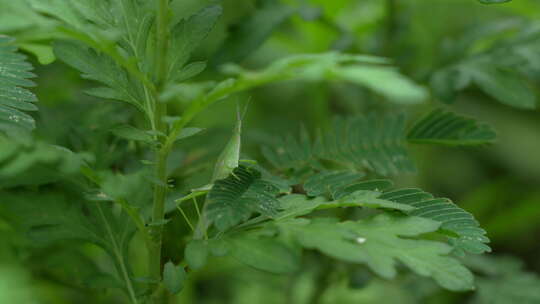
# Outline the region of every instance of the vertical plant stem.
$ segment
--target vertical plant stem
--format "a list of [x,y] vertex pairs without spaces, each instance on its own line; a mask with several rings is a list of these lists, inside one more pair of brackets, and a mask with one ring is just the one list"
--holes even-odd
[[[166,81],[167,53],[169,38],[168,20],[169,4],[169,0],[156,0],[157,7],[156,52],[156,56],[154,60],[155,68],[156,91],[153,97],[154,107],[154,119],[157,131],[167,133],[166,125],[162,118],[167,115],[167,108],[165,103],[160,102],[159,95],[163,88]],[[152,220],[155,224],[163,221],[165,213],[165,201],[167,190],[167,160],[169,155],[170,149],[164,146],[164,139],[160,138],[162,148],[156,151],[155,170],[155,176],[158,181],[154,186]],[[158,224],[150,228],[151,241],[148,249],[149,255],[148,268],[149,276],[156,281],[161,281],[161,260],[162,236],[163,226]]]
[[152,221],[159,225],[153,225],[150,229],[150,235],[151,241],[149,245],[149,276],[154,279],[159,281],[161,278],[161,258],[162,234],[163,226],[158,224],[164,219],[165,209],[165,200],[167,189],[166,185],[167,179],[166,170],[166,162],[168,155],[158,150],[156,164],[156,171],[155,173],[159,183],[154,186],[154,195],[153,204]]

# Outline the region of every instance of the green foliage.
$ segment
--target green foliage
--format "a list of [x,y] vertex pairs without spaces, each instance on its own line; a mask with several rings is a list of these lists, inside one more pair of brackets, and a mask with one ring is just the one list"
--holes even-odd
[[294,234],[302,246],[319,250],[332,257],[355,263],[366,263],[374,272],[386,278],[392,278],[396,276],[396,261],[402,262],[415,272],[424,276],[431,276],[442,286],[451,290],[465,290],[472,289],[473,275],[456,260],[447,256],[453,248],[442,243],[432,241],[405,239],[400,237],[412,238],[424,233],[436,231],[440,224],[435,221],[414,217],[393,217],[386,215],[382,215],[366,221],[336,223],[335,221],[322,219],[309,221],[301,220],[281,223],[280,227]]
[[228,36],[221,46],[213,60],[213,65],[218,65],[227,63],[240,61],[259,47],[272,33],[275,29],[286,21],[295,11],[292,7],[282,4],[277,1],[269,0],[271,1],[261,1],[261,7],[251,14],[236,27]]
[[[516,27],[514,21],[496,24],[487,24],[477,29],[472,30],[460,40],[456,42],[454,48],[458,55],[452,54],[452,60],[443,67],[431,75],[431,84],[435,96],[444,102],[449,103],[455,102],[459,92],[474,84],[493,99],[504,104],[523,109],[533,109],[537,106],[536,95],[531,84],[535,79],[539,69],[537,64],[538,60],[534,54],[538,50],[539,44],[537,28],[533,26],[528,30],[521,33],[512,35]],[[496,39],[495,43],[485,42],[487,41]],[[477,46],[482,44],[483,48]]]
[[232,238],[228,241],[232,256],[240,262],[257,269],[280,274],[293,272],[298,269],[298,256],[297,256],[281,242],[272,239],[260,238],[255,238],[247,236]]
[[491,251],[490,247],[485,244],[490,240],[485,236],[486,232],[478,226],[479,224],[472,215],[453,203],[451,200],[444,198],[435,198],[430,194],[418,189],[401,189],[384,193],[380,198],[416,207],[409,215],[422,217],[434,220],[440,222],[442,231],[449,231],[456,235],[448,236],[450,243],[459,254],[463,254],[463,251],[479,254]]
[[48,144],[41,142],[34,142],[26,143],[0,137],[0,188],[35,185],[40,185],[70,178],[77,174],[84,163],[87,156],[75,153],[63,147]]
[[436,109],[427,114],[410,129],[407,136],[408,142],[423,144],[436,144],[452,146],[458,146],[477,145],[490,143],[494,141],[496,137],[494,130],[490,126],[478,122],[471,118],[467,118],[451,112],[440,109]]
[[[29,192],[18,195],[14,193],[1,193],[5,200],[4,210],[17,229],[26,234],[34,247],[41,248],[58,245],[69,241],[86,242],[94,244],[102,248],[109,255],[115,266],[117,281],[123,283],[105,284],[109,287],[120,287],[133,299],[135,298],[134,281],[128,265],[128,251],[130,242],[138,227],[142,226],[143,217],[139,214],[138,221],[133,222],[131,216],[137,215],[137,208],[128,204],[126,201],[136,204],[147,199],[144,194],[145,187],[141,185],[140,175],[127,177],[121,176],[106,176],[96,177],[102,184],[103,192],[90,193],[83,197],[72,194],[53,191],[43,191],[39,193]],[[109,274],[89,272],[83,280],[92,280],[96,276],[105,276]],[[117,210],[111,200],[123,205],[124,210]],[[34,201],[40,201],[39,206],[35,206]],[[115,186],[121,181],[122,188]]]
[[336,52],[330,52],[321,54],[294,55],[276,61],[262,71],[247,71],[234,64],[227,65],[223,68],[225,73],[239,76],[235,86],[250,87],[268,82],[297,79],[314,81],[329,80],[336,80],[345,81],[365,87],[385,97],[390,101],[400,104],[414,104],[423,102],[427,97],[426,90],[398,72],[396,68],[388,66],[389,62],[383,58],[373,56],[344,54]]
[[173,294],[179,293],[182,289],[184,284],[184,280],[186,279],[186,273],[183,267],[179,266],[175,266],[172,262],[165,263],[163,274],[163,281],[167,289]]
[[382,175],[391,175],[403,172],[414,172],[415,168],[409,157],[405,146],[406,142],[405,131],[405,118],[401,115],[380,116],[372,114],[364,117],[357,117],[346,119],[335,119],[332,129],[325,132],[317,139],[314,147],[315,153],[324,159],[337,162],[347,166],[353,166],[357,168],[365,168]]
[[512,0],[478,0],[482,3],[487,4],[495,4],[509,2]]
[[197,62],[186,65],[192,53],[207,36],[214,26],[218,18],[221,14],[221,7],[217,6],[211,6],[200,11],[196,14],[187,19],[183,19],[172,29],[171,38],[171,49],[169,53],[169,57],[170,67],[167,73],[167,77],[171,82],[184,81],[195,76],[205,68],[204,62]]
[[476,304],[493,303],[509,303],[513,302],[522,303],[537,303],[540,299],[540,294],[539,290],[540,284],[540,279],[537,274],[525,270],[521,262],[515,258],[507,257],[501,257],[497,258],[491,257],[478,257],[467,262],[471,267],[481,275],[477,278],[478,291],[472,302]]
[[225,179],[217,180],[208,194],[206,209],[206,214],[210,222],[215,224],[216,228],[222,231],[226,230],[248,219],[253,212],[257,212],[265,216],[271,217],[275,215],[278,203],[275,197],[278,191],[277,187],[271,183],[262,179],[260,172],[252,168],[241,166],[234,170],[230,176]]
[[[540,30],[531,19],[538,16],[538,5],[526,0],[499,6],[483,6],[472,0],[410,1],[333,1],[91,0],[0,0],[0,31],[17,39],[0,36],[0,131],[9,135],[0,137],[0,302],[88,303],[262,303],[454,303],[537,303],[540,280],[516,261],[482,256],[493,249],[521,254],[533,268],[532,258],[525,256],[537,228],[536,185],[540,175],[534,166],[537,149],[535,112],[513,111],[486,103],[493,100],[522,110],[535,108],[540,68]],[[35,55],[40,63],[62,62],[39,68],[36,92],[40,97],[40,110],[33,118],[24,112],[36,110],[30,62],[18,50]],[[248,116],[237,114],[236,125],[230,135],[232,100],[254,99]],[[491,182],[493,174],[515,177],[512,186],[499,187]],[[482,182],[495,192],[462,198]],[[415,144],[481,148],[454,150],[411,147]],[[456,198],[459,204],[410,186]],[[447,102],[443,109],[428,100]],[[479,1],[488,5],[508,0]],[[293,130],[301,124],[298,138]],[[109,103],[109,99],[131,104]]]
[[204,241],[200,240],[193,240],[187,244],[185,251],[185,259],[187,264],[191,269],[196,270],[202,268],[206,263],[209,254],[207,245]]
[[415,167],[409,156],[406,146],[407,140],[405,133],[405,119],[403,115],[382,115],[370,114],[370,115],[347,118],[335,118],[332,127],[320,133],[314,143],[310,143],[308,136],[303,133],[299,141],[290,136],[282,140],[272,149],[268,147],[263,149],[264,156],[275,166],[279,168],[292,168],[301,169],[301,166],[316,164],[313,160],[322,159],[350,168],[365,169],[384,176],[415,171]]
[[[412,216],[424,217],[441,223],[441,232],[450,231],[449,241],[459,255],[463,255],[464,251],[471,253],[480,254],[491,251],[490,247],[486,245],[489,241],[484,230],[480,228],[478,223],[472,215],[445,198],[435,198],[430,194],[418,189],[409,189],[387,190],[393,184],[386,180],[376,180],[360,181],[362,175],[346,172],[323,172],[310,177],[303,185],[308,195],[312,196],[327,195],[336,202],[326,204],[328,206],[338,207],[353,206],[362,206],[380,208],[387,208],[400,210]],[[319,208],[325,204],[319,204]]]
[[114,60],[104,54],[101,54],[81,43],[62,41],[55,44],[55,55],[60,59],[83,73],[83,78],[99,82],[107,86],[90,89],[86,91],[89,94],[101,98],[112,99],[126,102],[135,106],[148,115],[152,114],[145,108],[142,88],[135,83],[123,69],[117,65]]
[[17,48],[12,44],[13,40],[5,36],[0,36],[0,131],[16,136],[22,132],[29,131],[35,128],[35,123],[34,119],[22,111],[37,111],[37,106],[33,103],[37,101],[37,97],[26,88],[34,86],[34,82],[28,79],[36,76],[30,72],[33,68],[26,60],[26,57],[16,52]]

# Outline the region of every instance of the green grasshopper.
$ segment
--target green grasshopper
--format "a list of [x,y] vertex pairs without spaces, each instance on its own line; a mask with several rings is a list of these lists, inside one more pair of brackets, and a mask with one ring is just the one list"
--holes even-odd
[[241,139],[242,120],[245,115],[247,109],[247,105],[243,114],[240,113],[240,109],[238,105],[237,110],[237,120],[233,132],[232,136],[222,152],[219,157],[215,165],[213,174],[212,179],[212,183],[219,179],[223,179],[227,177],[232,174],[234,169],[238,167],[240,159]]
[[[242,121],[247,111],[247,104],[242,114],[240,110],[240,106],[237,107],[237,120],[233,130],[233,133],[226,146],[217,159],[211,181],[211,183],[199,188],[193,189],[191,193],[177,200],[176,201],[178,208],[182,202],[205,194],[212,189],[213,183],[217,180],[227,178],[230,174],[234,175],[233,170],[238,167],[240,160]],[[198,239],[202,238],[203,231],[206,230],[208,224],[205,218],[204,210],[196,229],[194,238]]]

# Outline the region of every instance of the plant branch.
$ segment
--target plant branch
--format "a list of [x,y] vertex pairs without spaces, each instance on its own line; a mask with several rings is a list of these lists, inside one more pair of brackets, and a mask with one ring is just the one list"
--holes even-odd
[[[155,72],[156,90],[153,95],[154,109],[154,119],[158,132],[166,133],[166,125],[163,121],[163,117],[167,114],[166,104],[159,101],[159,93],[165,85],[165,72],[167,65],[167,50],[169,41],[168,28],[168,19],[169,5],[168,0],[156,0],[157,8],[157,27],[156,32],[157,36],[155,64]],[[155,176],[159,182],[155,184],[154,190],[153,201],[152,221],[155,223],[161,222],[164,218],[165,214],[165,200],[167,189],[167,161],[170,149],[161,149],[156,152],[156,159]],[[148,249],[149,253],[149,257],[148,266],[149,276],[157,281],[161,281],[161,259],[162,237],[163,225],[151,226],[150,233],[151,241]],[[160,139],[162,144],[164,144],[164,139]]]

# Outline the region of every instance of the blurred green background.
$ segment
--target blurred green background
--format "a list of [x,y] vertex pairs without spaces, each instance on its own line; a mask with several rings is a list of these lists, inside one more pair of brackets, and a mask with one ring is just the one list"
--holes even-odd
[[[540,0],[521,0],[499,5],[483,5],[473,0],[292,0],[274,1],[224,0],[224,15],[207,41],[196,53],[194,59],[209,60],[210,66],[196,81],[224,78],[219,71],[220,64],[233,60],[248,68],[260,68],[283,56],[299,53],[317,53],[332,50],[385,56],[391,58],[403,73],[433,90],[432,76],[439,70],[480,54],[504,55],[504,51],[527,52],[528,61],[519,65],[523,81],[538,95],[540,76]],[[277,135],[297,134],[302,125],[312,132],[328,124],[333,116],[367,112],[372,110],[403,111],[412,119],[436,104],[489,123],[498,131],[498,142],[492,146],[453,149],[426,147],[416,148],[413,155],[418,165],[418,174],[398,176],[398,185],[414,186],[449,198],[476,216],[492,241],[493,256],[504,257],[501,269],[515,269],[519,259],[527,271],[540,274],[540,111],[514,108],[501,103],[474,85],[461,90],[453,104],[447,106],[435,95],[425,105],[400,107],[357,87],[341,83],[317,83],[289,82],[270,85],[230,99],[253,98],[246,121],[243,153],[246,157],[262,160],[260,145],[273,143]],[[87,97],[82,91],[93,84],[81,79],[76,71],[58,61],[43,66],[33,54],[39,53],[41,63],[50,61],[48,34],[40,29],[47,21],[7,0],[0,0],[0,33],[15,36],[36,67],[37,87],[33,90],[40,99],[36,133],[37,140],[69,148],[98,168],[133,170],[146,153],[138,147],[115,139],[106,129],[116,124],[142,120],[131,106]],[[89,282],[75,280],[94,267],[108,268],[106,257],[96,266],[88,257],[98,258],[104,254],[91,246],[72,245],[72,252],[64,247],[35,249],[15,228],[7,202],[16,202],[18,193],[35,193],[35,204],[48,200],[47,193],[61,187],[67,188],[64,200],[77,196],[74,189],[57,176],[51,177],[50,170],[74,176],[68,161],[43,148],[35,153],[50,156],[34,167],[26,168],[16,176],[11,176],[7,162],[0,162],[0,303],[101,303],[99,291],[92,302],[87,301]],[[221,303],[226,297],[230,303],[283,303],[278,296],[287,286],[287,279],[244,269],[230,279],[225,273],[237,266],[219,262],[200,274],[182,296],[189,303]],[[207,176],[215,158],[226,141],[234,120],[234,107],[226,99],[197,119],[193,125],[206,128],[204,136],[188,140],[175,150],[172,160],[178,191],[200,184]],[[381,281],[364,287],[366,273],[358,271],[359,293],[341,292],[348,285],[338,271],[331,280],[334,287],[324,296],[324,303],[465,303],[473,294],[457,295],[433,290],[433,286],[404,277],[396,282]],[[347,267],[309,258],[306,263],[322,264],[296,280],[297,291],[291,303],[306,303],[301,290],[310,290],[309,278],[317,275],[318,267]],[[215,0],[173,1],[174,9],[187,16]],[[526,280],[525,283],[507,281],[491,287],[495,290],[512,284],[540,287]],[[188,229],[178,221],[166,237],[172,238],[175,231]],[[173,260],[181,249],[173,246],[165,251]],[[503,303],[486,295],[477,303]],[[241,47],[228,44],[233,34],[241,41]],[[134,249],[134,261],[144,261],[144,257]],[[65,268],[66,261],[80,265],[75,269]],[[39,186],[27,181],[36,179],[43,178]],[[179,104],[175,110],[180,114],[183,105]],[[248,30],[256,34],[242,36]],[[527,39],[512,40],[521,35]]]

